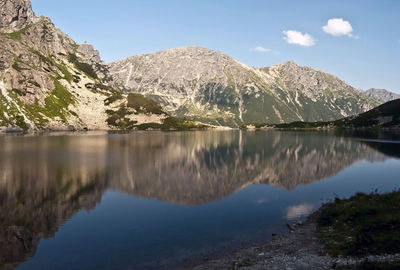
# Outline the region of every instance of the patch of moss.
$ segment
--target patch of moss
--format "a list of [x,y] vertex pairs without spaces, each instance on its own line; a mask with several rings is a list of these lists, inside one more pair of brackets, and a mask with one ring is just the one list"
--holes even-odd
[[127,108],[123,106],[121,106],[118,110],[114,111],[115,110],[107,110],[106,112],[109,116],[106,121],[107,121],[108,125],[121,130],[132,130],[137,122],[137,121],[130,120],[130,119],[126,117],[128,114]]
[[9,34],[9,37],[14,40],[18,40],[17,41],[21,40],[22,35],[24,35],[29,29],[30,28],[32,27],[32,24],[30,24],[25,27],[19,30]]
[[115,93],[113,94],[109,97],[106,99],[105,99],[104,103],[105,105],[109,105],[115,102],[115,101],[123,99],[123,95],[120,93]]
[[51,92],[49,96],[45,98],[45,109],[44,114],[50,117],[50,118],[59,117],[65,122],[67,121],[66,117],[66,113],[68,113],[68,108],[70,104],[76,104],[73,95],[69,91],[65,89],[57,79],[53,79],[54,84],[56,88]]
[[198,124],[192,121],[180,118],[170,116],[162,120],[162,124],[156,123],[146,123],[135,126],[138,130],[142,130],[155,129],[167,131],[182,131],[197,130],[206,129],[209,127],[208,126],[200,124]]
[[161,106],[156,102],[148,98],[147,98],[140,94],[134,93],[132,93],[128,95],[128,101],[127,106],[134,109],[139,113],[150,113],[159,115],[164,114],[164,113]]
[[27,131],[29,128],[27,124],[25,123],[24,118],[24,117],[20,115],[16,115],[15,118],[15,124],[19,127],[25,131]]
[[169,116],[163,120],[163,129],[166,130],[187,130],[200,129],[204,129],[208,127],[206,125],[198,124],[190,120]]

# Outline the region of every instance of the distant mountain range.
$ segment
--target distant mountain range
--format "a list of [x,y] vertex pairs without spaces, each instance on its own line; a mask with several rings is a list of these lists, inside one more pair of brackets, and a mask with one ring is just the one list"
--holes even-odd
[[386,102],[400,98],[400,94],[397,94],[389,91],[385,89],[381,89],[371,88],[365,92],[367,96],[368,96],[381,101]]
[[113,79],[113,85],[125,92],[135,92],[140,93],[159,102],[168,112],[179,117],[184,117],[215,125],[237,127],[245,123],[254,122],[281,123],[295,121],[324,121],[333,120],[367,111],[383,102],[367,96],[362,92],[350,86],[333,75],[307,67],[300,67],[291,61],[266,68],[256,68],[250,67],[220,52],[198,47],[184,47],[175,49],[170,49],[152,54],[138,55],[110,64],[110,74]]
[[298,66],[292,61],[264,68],[250,67],[223,53],[199,47],[186,47],[167,50],[151,54],[134,56],[107,65],[101,59],[98,52],[89,44],[78,44],[54,25],[48,17],[36,17],[28,0],[0,0],[1,15],[0,22],[0,125],[0,131],[80,130],[185,129],[205,127],[202,123],[218,126],[238,127],[248,123],[286,123],[296,121],[331,121],[365,112],[394,97],[386,94],[373,94],[355,89],[333,75],[307,67]]

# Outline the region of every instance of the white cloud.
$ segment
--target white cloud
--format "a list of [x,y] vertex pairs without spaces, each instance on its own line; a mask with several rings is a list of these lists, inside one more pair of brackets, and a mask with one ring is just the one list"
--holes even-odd
[[272,51],[270,49],[259,46],[254,48],[251,50],[258,52],[264,53],[268,53]]
[[352,34],[353,28],[350,22],[346,21],[341,18],[332,18],[334,19],[329,19],[326,25],[322,27],[323,31],[328,34],[335,36],[345,36],[357,38],[359,37]]
[[307,47],[315,45],[315,41],[312,36],[306,33],[304,34],[298,31],[293,30],[289,30],[287,31],[283,31],[284,36],[285,34],[284,39],[290,44],[294,44]]

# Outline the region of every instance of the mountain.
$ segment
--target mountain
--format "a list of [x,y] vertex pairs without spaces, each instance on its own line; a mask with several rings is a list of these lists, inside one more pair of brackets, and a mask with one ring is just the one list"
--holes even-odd
[[350,117],[340,120],[334,122],[335,126],[356,127],[371,127],[394,128],[400,128],[400,99],[396,99],[383,104],[369,111],[353,117]]
[[187,121],[172,119],[154,102],[140,95],[125,95],[118,89],[111,87],[108,67],[101,59],[98,51],[88,44],[78,44],[54,25],[49,18],[35,16],[29,0],[0,0],[0,44],[0,131],[15,130],[33,131],[38,130],[128,129],[167,126],[166,119],[176,125],[188,124]]
[[307,67],[300,67],[293,62],[289,62],[265,68],[256,68],[250,67],[220,52],[198,47],[183,47],[157,52],[152,54],[138,55],[109,64],[110,72],[114,86],[122,89],[126,92],[140,93],[160,103],[170,113],[180,117],[184,117],[216,125],[224,125],[235,127],[254,122],[279,123],[295,121],[325,121],[334,120],[366,111],[382,103],[369,97],[330,74]]
[[281,124],[273,125],[273,127],[278,128],[312,128],[310,129],[319,128],[352,128],[350,129],[359,128],[373,128],[396,129],[400,129],[400,99],[396,99],[383,104],[367,112],[354,116],[349,117],[334,121],[324,122],[296,122]]
[[36,17],[28,0],[0,0],[1,13],[0,28],[0,131],[76,130],[143,129],[187,129],[205,127],[191,120],[214,125],[236,127],[249,123],[279,123],[297,121],[329,121],[360,113],[377,106],[381,103],[348,85],[332,75],[306,67],[300,67],[292,61],[266,68],[256,68],[250,67],[220,52],[198,47],[186,47],[168,50],[146,55],[138,55],[107,65],[101,60],[99,53],[89,43],[78,44],[54,25],[48,17]]
[[387,102],[393,100],[398,99],[400,98],[400,94],[397,94],[389,91],[385,89],[381,89],[371,88],[365,92],[366,95],[375,99],[379,100],[383,102]]

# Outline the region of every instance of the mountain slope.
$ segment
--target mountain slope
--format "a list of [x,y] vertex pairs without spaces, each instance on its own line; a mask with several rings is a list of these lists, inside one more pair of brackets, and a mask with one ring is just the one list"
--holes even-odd
[[[0,26],[0,91],[0,130],[23,130],[27,131],[44,130],[106,129],[134,128],[135,124],[160,123],[169,116],[165,112],[154,114],[149,112],[132,108],[128,105],[127,95],[123,95],[119,90],[109,86],[110,78],[107,66],[101,60],[98,52],[89,44],[78,44],[56,27],[48,17],[36,17],[31,8],[30,0],[0,0],[1,13]],[[115,112],[120,112],[124,109],[124,113],[118,120],[115,116]]]
[[400,98],[383,104],[367,112],[354,116],[349,117],[334,121],[326,122],[294,122],[290,123],[273,125],[273,127],[280,128],[312,128],[358,128],[375,128],[398,129],[400,128]]
[[364,93],[368,96],[381,101],[386,102],[400,98],[400,94],[398,94],[388,91],[385,89],[380,89],[372,88],[368,90]]
[[356,127],[372,127],[395,128],[400,128],[400,99],[395,99],[397,100],[390,101],[371,110],[354,117],[351,117],[336,121],[333,123],[337,126]]
[[380,103],[329,74],[306,67],[299,67],[293,61],[271,67],[261,69],[249,67],[222,53],[199,47],[184,47],[175,49],[170,49],[152,54],[138,55],[119,61],[110,64],[110,73],[113,78],[114,85],[123,89],[127,92],[136,92],[141,93],[161,103],[169,113],[182,117],[186,117],[212,124],[236,127],[246,123],[257,122],[278,123],[296,121],[322,121],[333,120],[363,112],[376,106]]

